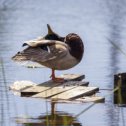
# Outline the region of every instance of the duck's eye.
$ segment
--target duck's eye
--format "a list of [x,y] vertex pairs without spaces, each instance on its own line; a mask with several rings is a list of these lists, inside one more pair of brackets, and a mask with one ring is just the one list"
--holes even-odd
[[41,49],[46,51],[50,53],[50,49],[47,45],[43,45],[39,47],[41,48]]

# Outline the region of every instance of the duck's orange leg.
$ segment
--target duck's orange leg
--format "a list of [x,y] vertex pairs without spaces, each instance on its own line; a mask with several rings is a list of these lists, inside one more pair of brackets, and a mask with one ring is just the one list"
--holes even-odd
[[55,71],[56,70],[52,69],[52,73],[50,77],[51,77],[54,82],[59,83],[60,83],[64,82],[64,78],[60,78],[55,76]]

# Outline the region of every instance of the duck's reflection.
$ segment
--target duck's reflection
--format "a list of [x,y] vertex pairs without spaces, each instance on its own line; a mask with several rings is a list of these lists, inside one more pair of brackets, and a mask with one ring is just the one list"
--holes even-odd
[[17,124],[21,124],[23,126],[80,126],[82,125],[78,122],[76,117],[75,117],[71,114],[65,112],[59,111],[55,111],[55,104],[56,104],[55,102],[51,102],[51,111],[50,113],[46,113],[39,116],[35,118],[31,117],[32,118],[16,118],[16,122]]

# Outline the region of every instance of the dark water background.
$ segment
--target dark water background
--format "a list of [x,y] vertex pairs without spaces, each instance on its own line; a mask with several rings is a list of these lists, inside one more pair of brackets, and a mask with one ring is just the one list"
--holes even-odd
[[[36,83],[40,83],[49,79],[50,69],[43,68],[41,69],[30,69],[17,65],[10,59],[17,51],[21,50],[22,43],[27,40],[36,38],[36,37],[47,34],[46,24],[49,23],[56,32],[63,36],[67,35],[68,33],[73,32],[79,34],[83,40],[85,45],[85,52],[84,57],[81,63],[77,66],[67,71],[58,71],[56,75],[60,75],[62,73],[81,73],[86,75],[86,80],[90,81],[90,86],[97,86],[101,89],[113,89],[113,75],[119,72],[126,72],[126,56],[118,49],[111,44],[111,42],[115,43],[122,51],[126,53],[126,0],[71,0],[67,1],[61,0],[0,0],[0,62],[1,60],[0,67],[0,126],[15,126],[20,125],[15,122],[15,117],[37,117],[44,113],[50,112],[50,104],[43,100],[37,99],[26,98],[22,98],[15,96],[9,91],[8,92],[8,88],[14,81],[21,80],[30,80]],[[113,104],[113,95],[107,95],[111,92],[101,90],[100,96],[106,95],[106,102],[103,104],[98,104],[94,106],[90,109],[84,113],[77,117],[78,122],[84,126],[126,126],[126,108],[120,108]],[[65,112],[70,114],[74,117],[80,112],[84,110],[90,103],[84,104],[58,104],[56,107],[57,111]]]

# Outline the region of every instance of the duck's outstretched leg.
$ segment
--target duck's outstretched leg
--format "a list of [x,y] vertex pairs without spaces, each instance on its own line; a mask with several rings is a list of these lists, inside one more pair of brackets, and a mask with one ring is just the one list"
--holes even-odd
[[53,82],[60,83],[64,82],[64,78],[60,78],[55,76],[55,71],[56,70],[52,69],[52,73],[50,77],[52,78]]

